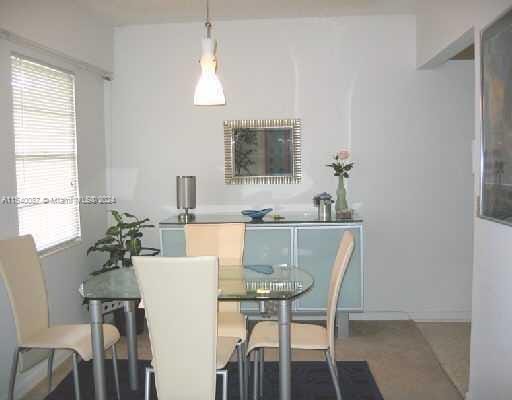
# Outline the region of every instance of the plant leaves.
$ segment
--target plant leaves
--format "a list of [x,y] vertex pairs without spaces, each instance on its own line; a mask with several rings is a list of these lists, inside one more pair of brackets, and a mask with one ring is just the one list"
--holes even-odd
[[119,227],[117,226],[112,226],[107,229],[106,234],[107,236],[111,236],[118,235],[119,233]]
[[117,222],[120,223],[122,222],[122,218],[118,211],[114,210],[111,210],[111,213]]

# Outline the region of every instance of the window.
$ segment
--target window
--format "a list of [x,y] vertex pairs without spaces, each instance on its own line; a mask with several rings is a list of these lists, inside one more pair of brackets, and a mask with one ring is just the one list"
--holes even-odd
[[11,58],[14,132],[15,140],[17,191],[16,201],[19,221],[19,234],[33,234],[38,251],[43,251],[79,238],[81,234],[78,195],[77,155],[76,147],[75,86],[75,78],[73,74],[14,55]]

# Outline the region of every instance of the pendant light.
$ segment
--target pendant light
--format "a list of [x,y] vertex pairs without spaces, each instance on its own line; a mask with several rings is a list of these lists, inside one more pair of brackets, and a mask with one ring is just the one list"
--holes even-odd
[[206,32],[206,37],[202,41],[202,55],[200,60],[201,70],[201,75],[195,89],[194,100],[194,105],[225,105],[226,102],[222,85],[216,73],[216,66],[217,64],[215,56],[216,48],[216,40],[211,37],[211,27],[209,11],[209,0],[206,0],[206,20],[205,24]]

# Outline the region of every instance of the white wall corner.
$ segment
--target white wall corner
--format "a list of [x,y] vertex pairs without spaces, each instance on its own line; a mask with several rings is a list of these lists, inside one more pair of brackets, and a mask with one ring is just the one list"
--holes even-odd
[[472,27],[462,34],[459,38],[448,44],[440,51],[431,58],[427,60],[418,60],[418,69],[423,70],[434,69],[440,66],[448,61],[463,50],[475,43],[475,32],[474,27]]

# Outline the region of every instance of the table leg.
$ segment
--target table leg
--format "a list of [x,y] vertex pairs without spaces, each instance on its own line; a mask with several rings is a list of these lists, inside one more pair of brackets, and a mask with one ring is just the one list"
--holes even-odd
[[280,400],[291,400],[291,300],[280,300],[279,303],[279,374],[280,396]]
[[99,300],[91,300],[89,303],[92,347],[93,355],[93,375],[95,391],[95,400],[107,400],[104,355],[103,319],[102,306],[102,302]]
[[124,305],[126,324],[127,347],[128,351],[128,358],[129,380],[130,388],[134,391],[138,389],[138,376],[137,365],[138,361],[137,346],[136,323],[135,314],[135,301],[124,301]]

